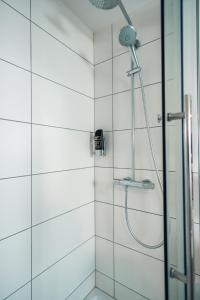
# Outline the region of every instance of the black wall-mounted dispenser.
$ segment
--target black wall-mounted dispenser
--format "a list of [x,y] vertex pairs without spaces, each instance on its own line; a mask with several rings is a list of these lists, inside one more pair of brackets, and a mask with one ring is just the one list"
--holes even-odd
[[105,141],[103,131],[102,129],[99,129],[95,131],[94,141],[95,143],[95,151],[96,153],[98,152],[102,157],[105,153]]

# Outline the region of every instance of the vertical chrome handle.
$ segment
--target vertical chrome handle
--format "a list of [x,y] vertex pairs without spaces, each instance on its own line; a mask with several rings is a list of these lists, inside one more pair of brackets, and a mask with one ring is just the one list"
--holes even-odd
[[183,124],[184,150],[184,207],[185,213],[184,211],[185,217],[185,239],[186,261],[186,265],[187,287],[187,300],[194,300],[193,271],[193,263],[194,265],[193,256],[193,241],[194,237],[193,226],[193,218],[192,214],[193,210],[193,191],[192,168],[192,101],[191,96],[185,94],[184,101],[184,108],[185,116]]

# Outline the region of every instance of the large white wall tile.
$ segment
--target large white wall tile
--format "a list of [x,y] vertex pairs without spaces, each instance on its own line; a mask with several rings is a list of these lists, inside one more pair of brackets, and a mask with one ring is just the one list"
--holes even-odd
[[17,0],[19,1],[11,0],[6,0],[5,2],[7,3],[13,7],[18,11],[24,15],[28,18],[30,18],[30,0]]
[[9,296],[9,300],[31,300],[31,283],[29,283],[26,285],[18,291],[15,293],[10,297]]
[[[151,245],[155,245],[163,241],[163,218],[160,216],[133,210],[129,209],[128,211],[129,221],[132,229],[136,236],[143,242]],[[125,221],[125,209],[122,207],[115,207],[114,215],[115,223],[114,231],[115,233],[115,242],[126,246],[135,250],[146,254],[159,259],[163,260],[164,252],[163,247],[153,250],[144,248],[135,241],[128,230],[127,225]]]
[[127,77],[127,71],[131,70],[131,63],[132,65],[131,57],[129,52],[126,52],[126,53],[116,57],[114,57],[113,62],[113,89],[114,93],[116,93],[129,90],[131,87],[131,81],[130,77]]
[[31,136],[30,125],[26,124],[19,123],[7,121],[0,121],[0,138],[1,142],[0,155],[1,159],[0,160],[0,177],[3,178],[7,177],[11,177],[30,174],[31,156],[30,157],[31,151],[30,147],[31,145]]
[[88,295],[90,291],[94,289],[95,285],[95,271],[76,289],[75,290],[71,295],[64,299],[69,300],[83,300]]
[[32,27],[32,66],[33,72],[37,73],[41,75],[57,82],[82,93],[88,96],[93,97],[94,90],[93,85],[93,66],[85,60],[80,57],[76,54],[60,43],[55,39],[34,25]]
[[82,130],[93,131],[94,125],[94,102],[89,98],[64,87],[60,86],[38,76],[33,76],[33,117],[33,122],[36,123],[44,124]]
[[[147,169],[154,170],[155,168],[152,157],[148,138],[146,129],[139,129],[135,130],[135,165],[137,169]],[[152,142],[156,160],[157,161],[157,165],[159,170],[162,170],[163,166],[162,161],[162,128],[153,128],[149,131],[151,131]]]
[[96,167],[95,170],[95,200],[105,202],[112,204],[113,204],[113,169],[111,168],[100,168]]
[[64,299],[72,293],[77,286],[93,272],[95,268],[94,251],[94,238],[93,238],[74,251],[69,255],[65,258],[56,264],[51,268],[33,280],[33,300],[47,300]]
[[37,24],[38,24],[48,32],[71,48],[75,51],[81,56],[85,58],[91,62],[93,62],[93,32],[69,9],[68,4],[61,0],[54,1],[50,0],[32,0],[32,20]]
[[99,271],[112,278],[113,278],[113,243],[104,239],[96,237],[96,267],[97,271]]
[[148,298],[156,300],[164,300],[164,263],[160,261],[118,245],[115,245],[115,270],[116,280],[121,283],[141,294]]
[[200,295],[200,276],[197,276],[196,274],[195,279],[195,300],[198,300]]
[[80,206],[93,201],[94,195],[94,172],[92,168],[87,169],[83,169],[64,172],[53,173],[38,175],[33,176],[32,181],[32,203],[33,225],[43,221],[60,214],[64,213],[73,209]]
[[104,291],[108,294],[113,297],[114,295],[114,281],[108,277],[97,271],[96,274],[96,287]]
[[112,96],[107,96],[109,97],[104,97],[95,101],[95,129],[102,129],[105,131],[112,131]]
[[95,98],[97,98],[105,96],[112,94],[112,60],[108,60],[108,61],[101,63],[95,66]]
[[0,206],[0,240],[8,236],[18,232],[27,228],[31,225],[31,177],[23,177],[21,178],[16,178],[12,179],[0,180],[0,193],[1,197]]
[[[147,179],[151,180],[155,184],[155,188],[151,190],[146,190],[129,188],[128,193],[128,207],[131,208],[143,211],[148,212],[159,214],[163,214],[163,195],[158,182],[157,176],[155,171],[139,170],[135,170],[135,180],[140,181]],[[125,206],[125,200],[124,187],[119,186],[115,185],[114,188],[114,200],[115,204],[121,206]],[[114,169],[114,177],[117,179],[122,179],[128,177],[132,177],[132,170],[126,169]],[[160,175],[162,181],[162,172]]]
[[106,60],[112,58],[112,36],[111,25],[108,26],[95,32],[94,35],[94,51],[95,63],[98,63]]
[[34,125],[33,128],[33,173],[61,170],[71,169],[85,167],[89,167],[93,165],[93,161],[92,156],[90,152],[90,133],[56,128],[52,128],[43,126],[38,126]]
[[126,92],[115,94],[113,97],[113,122],[114,130],[132,129],[132,108],[131,91],[126,91]]
[[113,239],[113,206],[108,204],[97,202],[95,204],[95,217],[96,225],[95,230],[96,228],[96,235],[106,239],[111,240]]
[[114,134],[114,166],[120,168],[131,168],[132,164],[132,160],[131,143],[131,132],[130,130],[126,130],[124,131],[115,131]]
[[0,116],[1,118],[17,120],[23,121],[30,122],[31,116],[31,77],[30,73],[23,70],[14,66],[3,61],[0,61],[0,76],[1,80],[0,91]]
[[30,69],[30,24],[28,20],[12,9],[1,1],[0,4],[0,45],[1,43],[0,52],[0,58],[7,60],[11,62],[27,69]]
[[115,285],[115,291],[116,299],[121,300],[143,300],[146,299],[142,296],[131,290],[123,285],[120,284],[116,282]]
[[0,298],[3,299],[19,288],[30,280],[31,272],[31,243],[30,245],[31,239],[30,230],[27,230],[8,239],[6,239],[0,242],[0,263],[1,267],[0,278]]
[[85,241],[90,238],[94,235],[94,204],[92,203],[57,218],[51,220],[33,228],[33,272],[34,276],[38,274],[51,265],[66,255],[75,248]]

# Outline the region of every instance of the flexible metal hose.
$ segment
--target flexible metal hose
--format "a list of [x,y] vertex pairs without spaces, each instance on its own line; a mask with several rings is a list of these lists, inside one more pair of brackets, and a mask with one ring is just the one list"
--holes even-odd
[[[153,145],[150,128],[150,124],[147,110],[146,99],[144,88],[142,73],[140,68],[139,75],[139,77],[141,88],[143,106],[144,110],[145,120],[147,131],[148,139],[150,147],[152,157],[155,169],[161,192],[163,192],[162,182],[160,176],[156,159],[154,152]],[[159,248],[164,245],[164,241],[163,240],[157,244],[153,245],[147,244],[143,242],[137,237],[133,231],[132,227],[130,224],[128,212],[128,186],[125,186],[125,218],[127,226],[131,235],[136,241],[138,243],[142,246],[149,249],[155,249]],[[136,65],[140,66],[135,50],[136,49],[131,49],[133,59],[136,60]]]

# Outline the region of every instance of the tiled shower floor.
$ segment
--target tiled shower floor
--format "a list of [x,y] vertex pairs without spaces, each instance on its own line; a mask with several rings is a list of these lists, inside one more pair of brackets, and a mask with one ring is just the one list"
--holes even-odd
[[95,288],[85,299],[86,300],[112,300],[115,299],[107,295],[100,290]]

